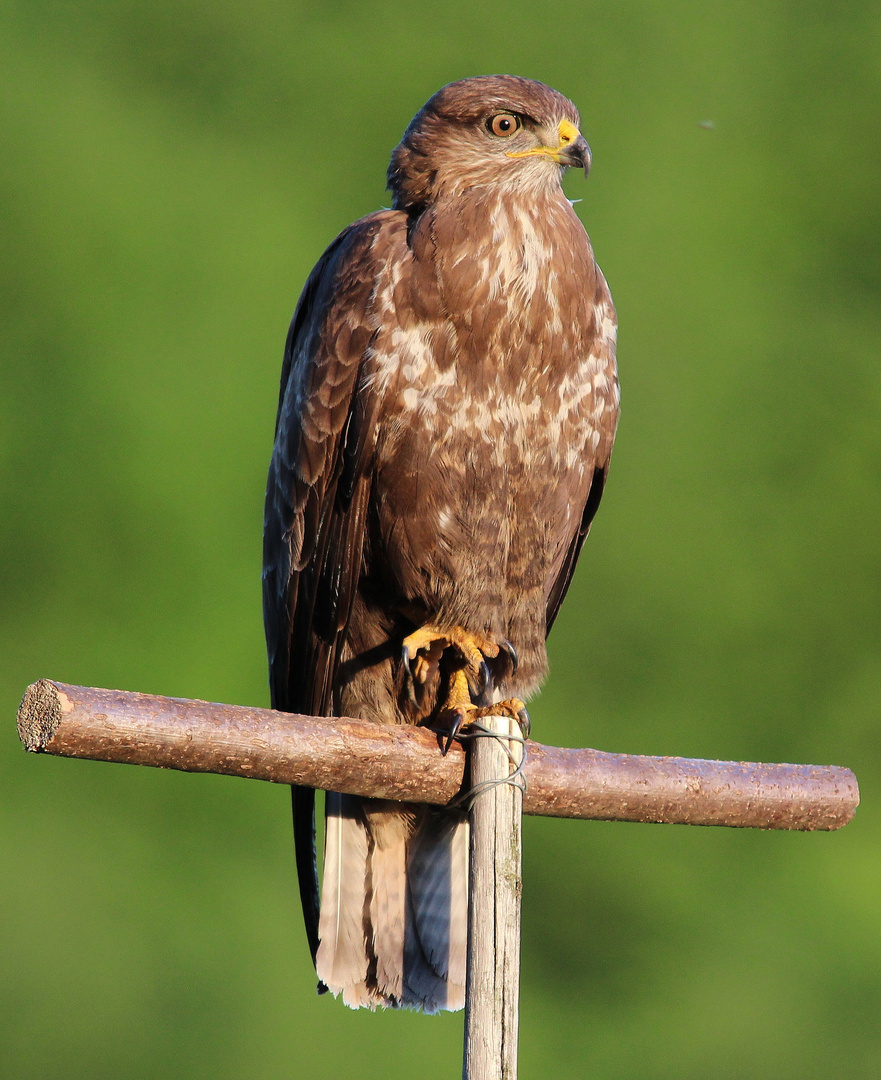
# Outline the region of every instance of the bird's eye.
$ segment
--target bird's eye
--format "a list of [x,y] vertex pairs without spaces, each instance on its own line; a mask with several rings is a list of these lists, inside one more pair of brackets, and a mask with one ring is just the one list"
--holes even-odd
[[514,134],[521,126],[521,121],[519,117],[510,113],[501,113],[494,116],[487,121],[487,128],[490,133],[498,137],[508,137]]

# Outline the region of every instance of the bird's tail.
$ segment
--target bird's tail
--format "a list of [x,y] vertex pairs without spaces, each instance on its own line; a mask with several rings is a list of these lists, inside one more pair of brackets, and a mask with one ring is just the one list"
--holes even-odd
[[317,975],[335,995],[342,993],[344,1002],[352,1008],[386,1006],[420,1009],[426,1012],[460,1009],[464,1003],[467,936],[468,825],[465,813],[329,793],[326,802],[325,858],[317,960]]

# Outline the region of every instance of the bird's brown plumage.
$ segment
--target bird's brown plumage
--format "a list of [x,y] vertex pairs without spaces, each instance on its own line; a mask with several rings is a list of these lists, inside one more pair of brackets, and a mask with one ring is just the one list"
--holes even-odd
[[[444,679],[457,661],[449,648],[424,684],[414,687],[401,657],[402,640],[423,624],[514,645],[518,664],[506,649],[486,659],[495,697],[533,694],[546,672],[545,638],[559,609],[605,483],[618,413],[614,308],[585,231],[559,185],[563,168],[590,161],[572,102],[543,84],[511,76],[490,76],[449,84],[431,99],[409,125],[388,169],[394,206],[350,225],[329,247],[306,283],[288,336],[266,506],[264,564],[264,604],[273,706],[287,711],[358,716],[381,723],[430,723],[442,708]],[[353,1006],[400,1005],[432,1010],[461,1007],[464,995],[468,826],[460,813],[328,795],[324,879],[320,916],[313,850],[312,792],[294,791],[298,863],[309,938],[321,980]]]

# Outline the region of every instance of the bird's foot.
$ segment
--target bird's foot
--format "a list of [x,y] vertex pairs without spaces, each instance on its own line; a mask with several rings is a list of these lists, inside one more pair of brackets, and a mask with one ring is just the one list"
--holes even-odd
[[451,682],[449,696],[438,714],[438,726],[446,733],[442,750],[443,754],[447,753],[453,741],[464,727],[473,723],[483,717],[494,716],[506,716],[516,720],[524,738],[528,738],[530,730],[530,719],[523,700],[512,698],[490,705],[483,706],[474,704],[471,699],[468,681],[464,669],[455,673]]
[[475,711],[469,714],[469,721],[473,721],[482,717],[495,716],[501,716],[508,717],[516,721],[524,738],[528,738],[531,730],[531,722],[524,702],[518,698],[511,698],[488,706],[475,707]]
[[410,701],[416,705],[416,688],[438,678],[441,658],[448,649],[455,653],[446,697],[436,714],[437,725],[445,735],[443,753],[447,752],[452,742],[464,725],[485,716],[496,715],[510,716],[517,721],[525,738],[529,733],[529,718],[523,701],[515,698],[489,705],[493,682],[487,660],[501,660],[500,654],[504,657],[502,678],[512,677],[517,668],[517,653],[509,641],[499,642],[485,633],[466,630],[460,626],[444,629],[426,623],[403,640],[402,656]]
[[444,738],[442,752],[445,756],[452,743],[461,733],[464,738],[468,733],[467,728],[483,717],[494,716],[508,716],[516,721],[524,739],[528,738],[531,726],[529,716],[524,704],[520,699],[513,698],[490,706],[478,706],[471,703],[460,705],[452,709],[444,708],[439,717],[439,725],[443,728]]
[[468,684],[476,695],[482,694],[488,685],[489,674],[485,658],[495,659],[503,647],[512,657],[512,667],[516,666],[516,655],[506,641],[502,647],[485,634],[468,631],[459,626],[443,630],[431,624],[425,624],[403,640],[402,654],[410,698],[415,704],[415,683],[424,685],[436,676],[441,657],[447,649],[452,648],[458,654],[461,670],[467,673]]
[[415,703],[415,683],[425,685],[431,676],[436,674],[440,659],[449,642],[443,632],[427,623],[403,639],[402,658],[410,698]]

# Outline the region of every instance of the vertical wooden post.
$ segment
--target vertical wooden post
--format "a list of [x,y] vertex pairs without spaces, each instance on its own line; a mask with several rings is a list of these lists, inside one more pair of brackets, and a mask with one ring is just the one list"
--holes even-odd
[[468,955],[466,990],[463,1080],[516,1080],[517,1068],[520,950],[522,780],[519,775],[510,779],[521,761],[524,748],[517,722],[507,717],[482,718],[481,726],[503,738],[477,735],[470,746],[470,776],[473,794],[470,816],[470,857]]

